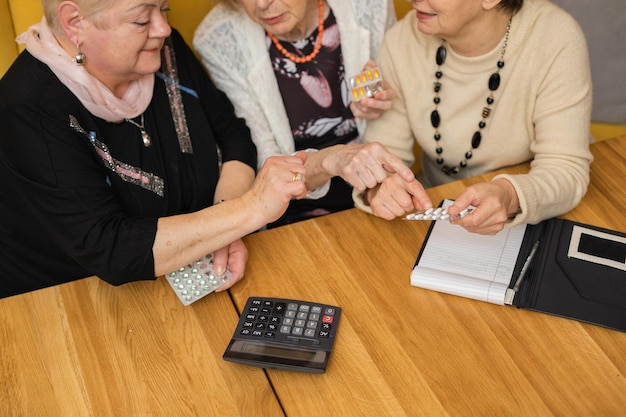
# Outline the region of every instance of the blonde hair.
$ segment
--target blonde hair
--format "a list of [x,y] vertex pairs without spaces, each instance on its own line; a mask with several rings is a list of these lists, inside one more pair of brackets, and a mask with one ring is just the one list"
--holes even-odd
[[[111,7],[116,0],[72,0],[76,5],[80,7],[81,11],[83,17],[89,19],[96,27],[101,23],[98,19],[98,15],[103,11]],[[58,8],[61,2],[66,0],[42,0],[42,4],[45,16],[48,23],[51,28],[56,34],[60,29],[58,19]]]

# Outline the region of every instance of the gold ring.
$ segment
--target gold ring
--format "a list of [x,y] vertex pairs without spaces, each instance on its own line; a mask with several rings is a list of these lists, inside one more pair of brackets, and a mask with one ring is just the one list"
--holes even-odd
[[300,181],[302,180],[302,176],[300,172],[293,172],[292,182]]

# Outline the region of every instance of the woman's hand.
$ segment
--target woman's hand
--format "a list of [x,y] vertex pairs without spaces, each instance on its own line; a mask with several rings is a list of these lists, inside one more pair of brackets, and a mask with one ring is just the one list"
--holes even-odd
[[507,179],[498,179],[490,182],[476,184],[466,188],[463,192],[448,209],[449,215],[456,215],[470,205],[477,207],[471,214],[461,219],[451,221],[451,223],[460,225],[470,232],[488,235],[492,235],[497,233],[502,230],[507,222],[518,213],[519,205],[518,197],[514,187]]
[[242,197],[247,202],[248,210],[259,214],[263,217],[265,224],[275,221],[286,211],[292,198],[301,199],[308,193],[305,183],[306,179],[306,170],[304,166],[307,156],[303,150],[291,156],[275,156],[268,158],[259,171],[251,187]]
[[[258,212],[264,215],[268,223],[279,218],[287,208],[292,198],[303,198],[307,192],[305,184],[306,172],[304,165],[306,158],[306,152],[299,152],[292,156],[278,156],[268,158],[257,175],[250,189],[242,197],[249,202],[251,211]],[[232,279],[218,290],[221,291],[229,288],[243,277],[248,256],[248,251],[241,239],[237,239],[225,247],[214,251],[214,257],[213,261],[215,272],[221,275],[228,269],[232,275]]]
[[[375,93],[373,97],[368,97],[364,98],[359,101],[353,101],[350,105],[350,109],[355,117],[367,120],[373,120],[378,118],[386,111],[392,107],[392,100],[396,97],[396,92],[391,88],[387,82],[383,80],[383,90]],[[376,63],[370,60],[365,66],[364,71],[376,67]]]
[[217,274],[221,275],[228,269],[232,275],[231,279],[216,291],[222,291],[227,289],[243,278],[248,257],[248,252],[246,247],[242,240],[238,239],[233,242],[228,246],[215,251],[213,255],[213,263],[214,269]]
[[409,181],[397,174],[393,174],[388,177],[378,186],[367,191],[366,198],[374,214],[379,217],[390,220],[416,210],[426,210],[432,207],[432,203],[420,182],[414,177]]
[[392,154],[380,143],[375,142],[367,144],[359,144],[337,145],[330,150],[322,163],[324,170],[332,176],[340,176],[357,190],[362,191],[368,188],[372,188],[386,179],[391,173],[397,173],[407,182],[414,180],[414,175],[410,168],[398,157]]

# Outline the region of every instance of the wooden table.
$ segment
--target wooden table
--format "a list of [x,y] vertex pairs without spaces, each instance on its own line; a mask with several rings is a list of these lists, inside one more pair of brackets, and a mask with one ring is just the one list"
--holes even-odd
[[[316,301],[342,306],[343,314],[335,349],[326,374],[316,375],[270,370],[267,374],[287,416],[373,416],[377,417],[424,416],[626,416],[626,334],[558,317],[453,296],[412,287],[408,278],[430,223],[424,222],[386,221],[356,210],[351,210],[248,236],[245,240],[251,252],[245,279],[230,291],[240,309],[251,295],[285,297]],[[626,232],[625,211],[626,137],[595,144],[592,148],[596,159],[592,166],[591,185],[583,203],[564,217]],[[481,177],[434,188],[428,191],[433,201],[456,197],[467,184],[491,178],[494,173]],[[506,171],[525,172],[529,166],[520,166]]]
[[232,335],[238,316],[228,293],[215,293],[190,307],[184,307],[173,294],[165,280],[132,283],[119,287],[113,287],[95,277],[0,300],[0,417],[82,417],[109,416],[113,417],[174,416],[282,416],[283,412],[262,369],[235,367],[221,359],[222,354]]
[[[245,279],[228,292],[213,294],[186,308],[179,303],[164,279],[112,287],[94,277],[0,300],[0,417],[61,416],[265,416],[367,416],[575,416],[623,416],[626,412],[626,334],[579,322],[428,291],[410,286],[409,275],[429,224],[425,222],[386,221],[356,210],[347,211],[251,235],[245,239],[251,253]],[[223,361],[221,356],[233,332],[238,313],[250,295],[288,297],[341,305],[343,314],[335,349],[326,374],[318,375],[260,369]],[[626,136],[593,145],[596,160],[592,166],[592,184],[582,204],[564,217],[626,232],[624,184],[626,169]],[[433,200],[457,196],[466,184],[490,178],[493,174],[428,190]],[[506,170],[520,173],[528,167],[520,166]]]

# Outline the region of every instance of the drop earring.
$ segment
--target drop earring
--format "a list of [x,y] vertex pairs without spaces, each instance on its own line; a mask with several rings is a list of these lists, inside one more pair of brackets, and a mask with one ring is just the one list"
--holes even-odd
[[75,60],[76,64],[80,66],[84,65],[86,59],[85,54],[81,51],[80,46],[81,45],[77,44],[77,50],[78,50],[75,56]]

